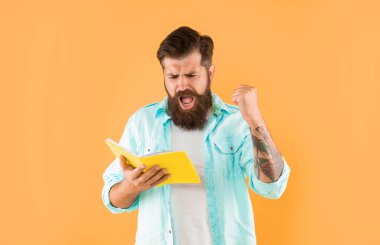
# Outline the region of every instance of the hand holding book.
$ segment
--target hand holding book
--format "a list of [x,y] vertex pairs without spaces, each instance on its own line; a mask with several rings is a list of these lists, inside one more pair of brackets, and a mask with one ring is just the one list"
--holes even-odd
[[[141,166],[144,165],[147,170],[142,174],[149,173],[146,178],[145,176],[142,180],[147,181],[147,178],[156,178],[151,181],[160,181],[156,186],[158,187],[167,184],[187,183],[196,184],[200,184],[200,178],[193,164],[185,151],[173,151],[159,152],[142,156],[137,156],[126,150],[123,146],[108,138],[109,139],[104,140],[116,157],[120,158],[121,156],[125,157],[125,163],[128,163],[129,167],[125,164],[127,169],[122,171],[135,171],[135,174],[138,174],[137,171],[142,171]],[[170,172],[170,177],[164,179],[158,178],[160,176],[156,176],[154,171],[158,172],[159,170],[153,167],[157,165],[168,172],[167,173],[163,172],[161,177]],[[122,169],[125,168],[123,164]]]
[[136,168],[129,164],[128,163],[125,157],[121,155],[119,158],[120,165],[124,174],[125,178],[126,187],[132,192],[136,192],[138,193],[149,189],[161,183],[171,177],[166,168],[161,168],[158,164],[151,167],[144,172],[146,166],[143,164],[137,167]]

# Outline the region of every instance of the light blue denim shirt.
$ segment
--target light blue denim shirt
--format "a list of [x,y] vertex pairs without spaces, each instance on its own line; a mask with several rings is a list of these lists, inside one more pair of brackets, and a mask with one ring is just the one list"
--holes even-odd
[[[276,182],[266,183],[258,179],[254,172],[254,160],[253,143],[248,124],[244,121],[238,107],[223,102],[217,95],[212,92],[213,106],[212,114],[206,124],[204,144],[199,147],[204,147],[205,176],[206,194],[209,222],[214,244],[256,244],[254,217],[246,181],[248,177],[248,187],[256,193],[267,198],[276,199],[280,197],[285,190],[290,173],[290,169],[284,158],[285,164],[281,175]],[[115,214],[132,211],[138,209],[138,220],[135,244],[140,245],[173,245],[173,237],[171,219],[170,184],[159,187],[155,187],[140,193],[133,204],[127,208],[117,208],[110,203],[109,191],[112,186],[124,179],[117,157],[106,169],[103,174],[104,186],[102,192],[102,200],[109,211]],[[129,118],[119,142],[122,146],[139,156],[160,151],[171,150],[171,122],[167,107],[167,96],[164,100],[150,104],[139,109]]]

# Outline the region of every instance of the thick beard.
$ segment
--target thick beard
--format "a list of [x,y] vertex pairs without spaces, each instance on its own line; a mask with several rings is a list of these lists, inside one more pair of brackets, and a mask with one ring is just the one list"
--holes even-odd
[[[172,120],[174,124],[181,128],[189,130],[199,129],[199,130],[203,129],[207,121],[207,114],[208,110],[212,105],[212,96],[210,88],[210,80],[208,76],[208,81],[206,89],[204,93],[200,95],[190,90],[180,91],[173,97],[170,96],[167,90],[166,91],[168,95],[168,110]],[[194,96],[194,104],[192,108],[187,110],[182,109],[179,97],[185,95],[190,95]]]

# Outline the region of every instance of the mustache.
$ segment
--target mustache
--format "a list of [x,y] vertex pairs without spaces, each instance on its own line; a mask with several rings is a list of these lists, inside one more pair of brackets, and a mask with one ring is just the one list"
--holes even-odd
[[202,95],[197,94],[197,93],[187,89],[186,90],[177,92],[174,97],[175,98],[180,98],[182,96],[193,96],[197,98],[198,98]]

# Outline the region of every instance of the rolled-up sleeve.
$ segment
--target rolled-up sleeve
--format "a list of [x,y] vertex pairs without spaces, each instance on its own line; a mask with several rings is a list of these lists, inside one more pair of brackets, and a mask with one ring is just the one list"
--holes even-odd
[[[110,212],[116,214],[125,212],[129,212],[133,211],[138,208],[139,200],[139,194],[134,203],[127,208],[120,208],[116,207],[111,204],[109,194],[111,187],[120,182],[124,179],[124,175],[121,168],[118,158],[115,158],[109,165],[104,172],[102,176],[103,177],[104,185],[102,191],[102,199],[105,206]],[[137,127],[132,116],[128,121],[125,127],[119,143],[121,145],[128,150],[137,155],[139,154],[137,150],[140,143],[136,137],[137,133]]]
[[285,191],[290,173],[290,168],[283,156],[284,164],[282,172],[279,178],[275,182],[267,183],[259,180],[255,173],[254,168],[254,161],[253,142],[252,138],[250,134],[249,134],[244,138],[244,142],[242,146],[241,160],[240,163],[246,177],[248,177],[248,183],[250,188],[256,193],[264,197],[272,199],[276,199],[280,198]]

